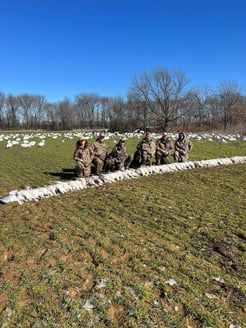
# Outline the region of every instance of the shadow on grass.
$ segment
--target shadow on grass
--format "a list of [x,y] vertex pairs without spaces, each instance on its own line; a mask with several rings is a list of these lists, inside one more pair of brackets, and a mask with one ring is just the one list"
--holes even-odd
[[[75,177],[76,177],[74,169],[70,168],[62,168],[62,172],[44,172],[44,174],[49,175],[55,176],[56,177],[60,177],[61,180],[69,180]],[[95,168],[93,165],[91,168],[91,175],[94,175],[96,173]]]
[[44,172],[44,174],[51,175],[56,177],[60,177],[61,180],[69,180],[75,177],[75,173],[74,169],[67,168],[63,168],[62,171],[63,172]]

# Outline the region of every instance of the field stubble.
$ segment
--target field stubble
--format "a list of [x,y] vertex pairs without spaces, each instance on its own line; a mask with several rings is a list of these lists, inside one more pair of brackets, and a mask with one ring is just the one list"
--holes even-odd
[[[208,169],[200,169],[150,176],[70,193],[21,205],[11,204],[1,206],[0,217],[1,222],[0,245],[0,322],[3,327],[142,327],[228,327],[233,323],[245,328],[245,242],[246,238],[245,163]],[[15,156],[16,179],[11,173],[10,161],[2,165],[7,172],[3,190],[15,189],[32,181],[35,185],[45,184],[50,177],[59,178],[59,168],[73,165],[66,150],[66,161],[61,147],[52,145],[48,153],[53,155],[52,160],[45,155],[41,160],[36,154],[39,150],[26,149],[33,160],[28,167],[24,165],[27,154],[20,156],[22,163]],[[213,149],[206,145],[199,150],[200,144],[196,144],[192,159],[212,158]],[[245,155],[237,152],[233,145],[226,156]],[[220,157],[217,152],[213,157]]]

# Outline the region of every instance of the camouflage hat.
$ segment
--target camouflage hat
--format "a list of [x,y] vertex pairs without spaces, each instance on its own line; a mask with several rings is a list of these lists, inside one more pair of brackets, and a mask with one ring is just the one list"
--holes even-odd
[[99,136],[99,138],[105,138],[105,136],[102,132]]

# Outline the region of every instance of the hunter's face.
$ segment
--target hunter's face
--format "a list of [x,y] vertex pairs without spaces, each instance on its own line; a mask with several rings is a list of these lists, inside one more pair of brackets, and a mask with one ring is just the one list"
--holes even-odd
[[146,138],[147,140],[151,140],[151,134],[146,134]]

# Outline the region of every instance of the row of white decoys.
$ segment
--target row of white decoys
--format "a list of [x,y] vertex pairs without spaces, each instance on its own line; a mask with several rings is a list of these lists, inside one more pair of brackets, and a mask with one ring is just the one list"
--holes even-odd
[[7,195],[0,199],[0,203],[5,204],[15,202],[19,204],[22,204],[27,201],[38,201],[41,199],[60,195],[65,193],[92,187],[94,187],[123,180],[137,178],[141,176],[147,176],[153,174],[161,174],[183,170],[201,168],[208,168],[221,165],[229,165],[233,164],[246,163],[246,156],[236,156],[228,158],[221,158],[206,160],[194,161],[190,161],[183,163],[174,163],[162,165],[143,166],[137,169],[131,169],[123,171],[117,171],[100,175],[101,176],[94,175],[84,178],[77,178],[65,182],[59,181],[54,181],[50,184],[46,186],[33,188],[29,186],[27,186],[19,190],[13,190]]

